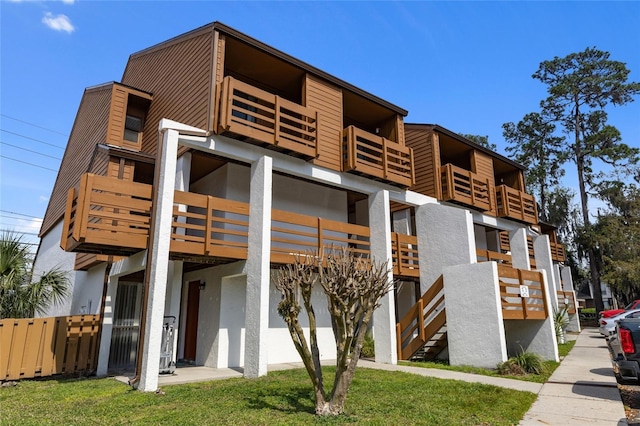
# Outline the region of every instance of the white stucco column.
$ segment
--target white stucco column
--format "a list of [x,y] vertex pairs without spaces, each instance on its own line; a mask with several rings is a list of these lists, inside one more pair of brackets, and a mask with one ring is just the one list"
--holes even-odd
[[555,278],[555,270],[551,255],[549,235],[540,235],[534,238],[534,251],[536,267],[537,270],[544,270],[546,273],[548,286],[547,291],[550,296],[551,308],[550,313],[558,309],[557,293],[558,285]]
[[392,216],[393,224],[392,230],[400,234],[412,235],[411,212],[409,208],[393,212]]
[[260,377],[267,374],[267,344],[269,309],[270,264],[271,231],[272,187],[272,158],[264,155],[251,165],[250,192],[250,207],[248,237],[248,254],[246,266],[247,276],[245,322],[245,345],[244,376],[250,378]]
[[97,368],[96,373],[97,377],[106,376],[108,372],[108,365],[109,361],[111,340],[116,301],[118,279],[117,277],[109,276],[107,286],[107,292],[105,300],[104,312],[100,342]]
[[138,389],[145,391],[156,391],[158,383],[159,364],[166,291],[168,274],[169,254],[176,170],[176,163],[179,133],[172,129],[165,129],[162,134],[162,140],[160,144],[160,164],[156,164],[155,201],[152,220],[152,237],[150,243],[150,262],[145,279],[145,286],[148,290],[144,340],[143,345],[142,362]]
[[567,331],[577,332],[581,332],[581,326],[579,318],[578,309],[578,303],[576,297],[576,293],[573,287],[573,282],[572,277],[571,268],[567,266],[560,266],[559,269],[562,280],[561,279],[562,287],[563,291],[572,291],[573,302],[576,309],[576,313],[572,315],[569,315],[569,324],[567,327]]
[[447,323],[448,352],[451,365],[469,365],[487,368],[495,368],[498,363],[506,361],[507,357],[506,340],[498,280],[497,262],[482,262],[474,264],[460,265],[445,268],[443,273]]
[[510,246],[513,268],[530,270],[530,263],[527,240],[526,228],[519,228],[509,232]]
[[[368,200],[371,253],[373,260],[378,263],[387,262],[388,272],[388,281],[393,281],[391,241],[391,233],[389,193],[386,189],[370,195]],[[395,306],[393,289],[380,299],[380,305],[374,312],[373,318],[375,347],[375,362],[397,364],[397,347],[395,327]]]
[[420,278],[421,294],[425,292],[436,280],[442,273],[445,267],[456,265],[477,263],[477,259],[473,219],[469,211],[464,209],[436,204],[426,204],[416,208],[416,224],[419,253]]

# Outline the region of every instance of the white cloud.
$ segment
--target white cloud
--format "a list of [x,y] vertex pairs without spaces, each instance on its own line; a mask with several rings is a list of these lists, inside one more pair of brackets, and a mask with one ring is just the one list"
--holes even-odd
[[40,228],[42,224],[42,219],[37,218],[33,218],[26,227],[28,228],[29,232],[39,232]]
[[40,195],[39,197],[39,201],[42,202],[47,202],[49,198],[47,197],[49,196]]
[[70,34],[75,30],[75,28],[68,17],[64,14],[60,14],[55,16],[48,11],[42,19],[43,23],[50,28],[56,31],[64,31]]
[[62,0],[62,1],[64,4],[73,5],[75,0]]

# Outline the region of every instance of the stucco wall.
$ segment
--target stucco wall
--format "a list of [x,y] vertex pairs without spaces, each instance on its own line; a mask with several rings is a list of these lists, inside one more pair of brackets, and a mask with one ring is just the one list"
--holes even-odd
[[93,268],[89,271],[74,271],[75,258],[76,254],[63,251],[59,246],[63,224],[61,220],[41,239],[40,246],[34,264],[34,278],[56,267],[68,272],[70,284],[70,297],[60,305],[50,307],[42,317],[74,315],[83,313],[96,314],[100,312],[100,305],[104,276],[104,265]]

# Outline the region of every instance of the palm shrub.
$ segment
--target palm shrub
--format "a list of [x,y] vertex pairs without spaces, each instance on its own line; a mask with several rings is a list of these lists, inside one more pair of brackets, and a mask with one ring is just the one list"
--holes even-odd
[[554,328],[558,343],[561,344],[565,343],[565,330],[569,323],[568,310],[565,305],[562,309],[554,309],[553,314]]
[[36,313],[44,314],[49,307],[61,303],[69,294],[69,281],[65,272],[58,268],[45,272],[34,280],[32,273],[31,261],[28,246],[22,239],[21,235],[11,232],[3,232],[0,238],[0,319],[7,318],[32,318]]
[[497,365],[497,367],[499,374],[507,375],[542,374],[544,367],[543,359],[537,354],[522,350],[520,353],[504,362]]

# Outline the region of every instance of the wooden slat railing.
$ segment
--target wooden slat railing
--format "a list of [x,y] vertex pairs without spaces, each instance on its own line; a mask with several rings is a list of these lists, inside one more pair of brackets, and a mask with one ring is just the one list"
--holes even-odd
[[412,186],[415,182],[413,150],[410,148],[382,137],[367,132],[354,126],[350,126],[343,130],[343,171],[353,171],[405,187]]
[[87,173],[81,176],[79,188],[69,190],[62,237],[61,248],[71,251],[82,243],[84,252],[104,252],[105,247],[109,247],[118,254],[132,253],[147,248],[151,210],[151,196],[152,186],[144,184],[121,180]]
[[418,244],[417,236],[394,233],[393,231],[391,235],[392,243],[393,272],[395,276],[415,277],[419,277],[420,275],[418,253]]
[[573,315],[577,312],[575,304],[574,293],[573,291],[563,291],[559,290],[557,293],[558,306],[562,308],[565,307],[567,308],[567,312],[569,315]]
[[220,102],[219,109],[219,133],[230,132],[261,142],[273,145],[298,154],[308,159],[314,158],[318,156],[317,137],[317,129],[318,111],[292,102],[243,82],[228,76],[218,86]]
[[98,315],[76,315],[78,316],[22,319],[6,319],[0,320],[0,381],[43,377],[59,374],[90,373],[96,368],[99,343],[98,338],[102,318]]
[[397,343],[397,348],[398,358],[404,360],[409,359],[425,345],[430,340],[438,334],[444,334],[443,329],[446,324],[446,316],[443,285],[443,276],[440,276],[409,311],[405,315],[396,325]]
[[172,253],[219,257],[234,259],[247,259],[248,244],[249,204],[206,195],[186,192],[175,190],[174,195],[174,202],[172,226],[170,249]]
[[527,238],[527,243],[528,255],[531,269],[535,269],[536,267],[535,253],[534,246],[533,237],[529,236]]
[[504,253],[498,252],[482,249],[476,249],[477,258],[478,262],[497,261],[495,262],[507,265],[511,265],[512,261],[511,255]]
[[[545,319],[548,315],[548,309],[545,302],[545,291],[543,283],[542,273],[538,271],[529,271],[520,269],[516,269],[505,265],[497,264],[498,269],[500,293],[502,304],[503,319]],[[522,297],[522,290],[521,286],[525,286],[529,293],[529,297]]]
[[[65,224],[65,235],[87,235],[72,246],[82,252],[88,248],[121,254],[133,252],[146,248],[149,232],[151,200],[144,200],[144,211],[138,208],[136,216],[131,212],[141,201],[126,191],[132,183],[112,178],[90,176],[84,179],[79,194],[88,193],[84,198],[73,193]],[[175,256],[206,256],[231,259],[247,259],[248,246],[249,204],[202,194],[175,191],[170,246],[170,252]],[[272,261],[276,263],[292,263],[294,254],[310,251],[324,253],[329,248],[349,247],[354,253],[366,257],[370,254],[370,232],[368,227],[273,209],[272,214]],[[410,261],[412,256],[417,256],[417,240],[407,242],[402,239],[401,261],[406,268],[411,268]],[[150,197],[151,185],[136,184],[136,197],[143,193]],[[95,197],[95,188],[109,188],[111,194]],[[128,227],[113,220],[104,221],[103,217],[120,221],[126,216]],[[87,221],[86,232],[75,229]],[[133,228],[136,232],[133,239],[129,235]],[[133,225],[129,215],[138,220]],[[411,248],[406,244],[414,244]],[[103,221],[99,223],[96,217]]]
[[284,264],[293,263],[296,254],[312,252],[318,253],[322,256],[333,250],[337,250],[343,247],[347,247],[356,255],[368,258],[370,254],[370,231],[368,227],[289,212],[273,209],[272,214],[271,241],[271,262]]
[[526,193],[509,187],[505,185],[500,185],[496,187],[496,200],[498,216],[519,220],[531,224],[538,224],[537,206],[534,197]]
[[491,209],[491,203],[490,182],[488,178],[483,178],[472,172],[450,164],[447,164],[441,167],[441,176],[442,198],[445,201],[455,201],[478,209],[483,211],[487,211]]
[[550,244],[552,260],[558,262],[563,262],[566,260],[565,249],[563,244],[559,243],[555,243],[551,242]]

